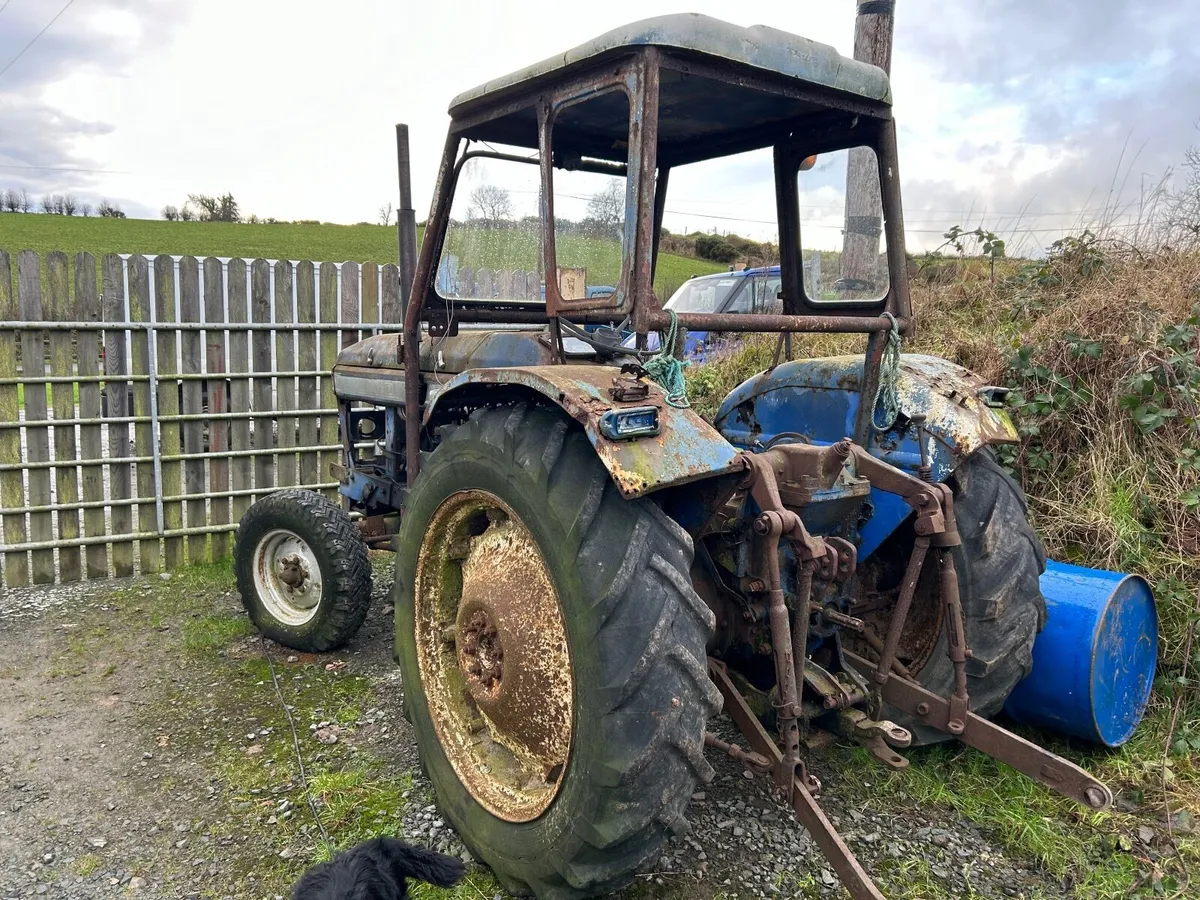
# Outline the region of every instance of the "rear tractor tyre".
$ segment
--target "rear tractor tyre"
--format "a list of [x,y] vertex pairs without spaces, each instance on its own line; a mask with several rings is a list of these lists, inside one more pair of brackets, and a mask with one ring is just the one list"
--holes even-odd
[[253,623],[264,635],[285,646],[307,652],[323,652],[341,646],[355,634],[366,617],[371,595],[371,570],[366,544],[345,511],[322,495],[309,490],[289,489],[271,494],[249,507],[239,524],[234,552],[235,575],[242,601]]
[[691,538],[650,499],[624,500],[582,432],[556,410],[519,405],[477,411],[432,452],[410,494],[401,527],[395,592],[396,643],[407,704],[423,763],[442,811],[474,854],[489,865],[508,890],[551,899],[588,897],[618,889],[659,852],[666,837],[686,830],[685,808],[697,783],[712,778],[702,744],[707,718],[719,710],[719,697],[706,672],[705,644],[714,626],[713,614],[694,592],[687,573],[692,559]]
[[[998,713],[1016,684],[1032,671],[1032,649],[1036,636],[1046,622],[1046,605],[1038,581],[1045,567],[1045,553],[1027,518],[1027,505],[1021,488],[987,450],[979,450],[957,468],[948,482],[954,492],[955,516],[963,544],[954,550],[966,636],[973,657],[966,662],[971,711],[987,718]],[[928,689],[947,698],[954,690],[953,666],[948,657],[936,583],[936,555],[931,550],[924,568],[913,608],[901,641],[901,653],[917,680]],[[912,732],[914,746],[952,740],[950,734],[931,728],[891,707],[885,707],[884,715]],[[901,572],[913,541],[911,534],[894,536],[872,557],[888,560],[894,572]]]

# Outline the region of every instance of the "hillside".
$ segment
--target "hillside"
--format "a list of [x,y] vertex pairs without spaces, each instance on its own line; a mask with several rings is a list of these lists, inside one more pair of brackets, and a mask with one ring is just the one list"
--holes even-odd
[[[71,254],[85,250],[99,257],[108,252],[231,257],[309,259],[316,261],[373,261],[381,264],[398,262],[396,228],[376,225],[296,224],[245,224],[69,217],[53,215],[0,213],[0,247],[12,253],[29,248],[43,254],[56,249]],[[655,290],[664,298],[690,276],[724,270],[723,264],[664,254],[659,259]],[[618,267],[614,245],[602,245],[586,255],[600,272],[592,283],[604,283]],[[600,252],[607,251],[609,258],[597,259]]]

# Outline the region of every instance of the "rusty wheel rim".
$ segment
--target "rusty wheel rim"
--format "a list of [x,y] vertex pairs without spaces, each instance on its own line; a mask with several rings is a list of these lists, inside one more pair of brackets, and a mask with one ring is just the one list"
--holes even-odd
[[418,667],[431,718],[441,746],[457,777],[477,801],[495,816],[514,823],[533,820],[546,810],[559,791],[569,754],[575,717],[571,658],[559,600],[548,569],[534,538],[508,505],[488,491],[459,491],[442,502],[430,521],[418,557],[414,590],[415,637]]

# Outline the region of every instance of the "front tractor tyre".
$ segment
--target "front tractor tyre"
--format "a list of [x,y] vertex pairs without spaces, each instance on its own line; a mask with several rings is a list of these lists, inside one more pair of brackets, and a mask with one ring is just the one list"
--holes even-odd
[[239,522],[234,553],[235,574],[242,601],[253,623],[264,635],[285,646],[305,652],[323,652],[341,646],[357,632],[367,614],[371,593],[371,571],[367,549],[355,524],[343,509],[322,495],[308,490],[288,489],[271,494],[251,506]]
[[707,718],[719,710],[719,696],[707,675],[705,645],[714,625],[713,614],[693,590],[688,574],[693,552],[690,538],[652,499],[623,500],[581,430],[555,410],[519,405],[477,411],[430,454],[410,494],[401,527],[396,584],[396,646],[411,723],[441,810],[476,856],[486,862],[509,891],[546,898],[581,898],[611,891],[628,882],[640,866],[659,856],[663,840],[686,829],[685,810],[696,784],[712,778],[703,743]]

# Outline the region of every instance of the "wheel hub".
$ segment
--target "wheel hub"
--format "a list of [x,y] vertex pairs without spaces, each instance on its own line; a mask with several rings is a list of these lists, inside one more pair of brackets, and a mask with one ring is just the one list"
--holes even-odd
[[311,619],[322,598],[322,585],[319,566],[312,548],[296,534],[285,529],[276,529],[263,536],[255,548],[253,575],[258,595],[271,614],[281,622],[294,626],[303,625]]
[[431,716],[442,747],[459,777],[478,802],[494,814],[510,821],[528,821],[543,813],[557,793],[569,753],[573,722],[573,683],[571,661],[558,596],[541,553],[531,534],[502,501],[485,491],[456,492],[435,512],[420,551],[414,592],[418,662]]
[[[460,665],[467,675],[468,686],[476,700],[486,702],[495,698],[501,689],[500,683],[503,676],[503,648],[499,638],[498,630],[486,608],[475,609],[466,624],[459,627]],[[459,616],[461,622],[468,607],[464,606]]]

